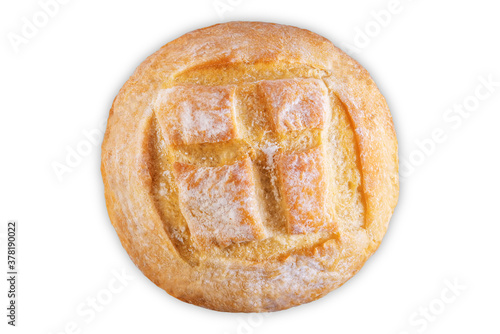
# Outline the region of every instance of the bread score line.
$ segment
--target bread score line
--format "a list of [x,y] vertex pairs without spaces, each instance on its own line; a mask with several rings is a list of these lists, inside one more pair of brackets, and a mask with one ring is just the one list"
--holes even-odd
[[[219,311],[238,312],[261,312],[281,310],[318,299],[344,283],[357,272],[380,245],[397,202],[399,188],[397,142],[392,119],[386,102],[366,70],[326,39],[309,31],[289,26],[257,22],[231,22],[193,31],[169,43],[144,61],[121,89],[112,106],[102,147],[102,173],[109,216],[123,246],[133,261],[148,278],[171,295],[186,302]],[[241,204],[228,213],[232,218],[217,216],[216,203],[222,208],[227,201]],[[314,215],[303,205],[308,200],[312,203],[325,203]],[[295,167],[297,180],[312,175],[301,191],[293,181]],[[196,96],[212,90],[215,97],[196,101]],[[293,104],[288,110],[280,110],[288,97]],[[226,229],[217,229],[216,221],[226,222]],[[185,105],[194,106],[196,112],[190,111]],[[209,193],[217,183],[220,189]],[[217,202],[227,194],[224,204]],[[195,202],[201,195],[205,201]],[[194,88],[198,94],[188,94]]]

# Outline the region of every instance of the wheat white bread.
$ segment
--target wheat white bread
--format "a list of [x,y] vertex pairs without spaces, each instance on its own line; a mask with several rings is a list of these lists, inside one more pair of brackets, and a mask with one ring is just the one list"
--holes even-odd
[[238,312],[261,312],[282,310],[318,299],[344,283],[358,271],[379,246],[397,202],[399,188],[397,142],[392,119],[386,102],[366,70],[326,39],[309,31],[290,26],[257,22],[231,22],[193,31],[167,44],[144,61],[121,89],[112,105],[102,148],[102,173],[109,216],[123,246],[133,261],[148,278],[171,295],[186,302],[219,311]]

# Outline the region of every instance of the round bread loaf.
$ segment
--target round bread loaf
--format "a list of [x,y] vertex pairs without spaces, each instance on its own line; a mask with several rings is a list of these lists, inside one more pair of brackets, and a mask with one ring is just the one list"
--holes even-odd
[[231,22],[193,31],[169,43],[144,61],[121,89],[112,106],[102,147],[102,172],[109,215],[123,246],[133,261],[151,281],[178,299],[213,310],[236,312],[257,312],[281,310],[320,298],[352,277],[379,246],[397,202],[399,188],[397,142],[391,116],[385,100],[365,69],[326,39],[309,31],[289,26],[256,22]]

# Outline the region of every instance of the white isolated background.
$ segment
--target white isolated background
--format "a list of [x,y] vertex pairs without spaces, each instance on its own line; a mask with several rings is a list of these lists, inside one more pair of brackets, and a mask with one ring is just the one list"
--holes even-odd
[[[316,1],[268,0],[133,1],[59,0],[58,8],[46,21],[39,0],[1,1],[0,122],[0,220],[1,278],[5,273],[5,225],[10,218],[19,220],[19,262],[18,327],[6,326],[6,281],[0,279],[1,333],[304,333],[373,333],[396,334],[439,333],[500,333],[499,214],[500,190],[500,38],[499,2],[490,0],[461,1],[401,0]],[[358,274],[338,290],[315,302],[272,314],[260,315],[219,313],[180,302],[155,286],[131,263],[109,221],[105,207],[100,170],[100,131],[115,95],[137,66],[164,44],[189,31],[220,22],[235,20],[256,20],[288,24],[316,31],[350,53],[369,71],[386,98],[393,115],[400,146],[402,177],[400,201],[381,247]],[[21,36],[26,20],[41,26],[16,48],[9,39]],[[68,166],[66,161],[72,149],[86,153]],[[393,10],[382,26],[372,14]],[[60,163],[70,169],[59,178],[53,168]],[[490,78],[497,86],[485,87],[481,82]],[[360,32],[368,30],[370,36],[363,38]],[[460,105],[470,110],[459,114]]]

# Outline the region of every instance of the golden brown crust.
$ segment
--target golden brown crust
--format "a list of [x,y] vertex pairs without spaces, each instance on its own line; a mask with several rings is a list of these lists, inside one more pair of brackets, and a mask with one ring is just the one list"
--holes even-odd
[[233,243],[238,243],[264,239],[266,234],[262,224],[257,202],[256,193],[251,160],[248,157],[235,163],[218,167],[212,167],[198,166],[176,162],[173,167],[179,190],[179,205],[186,220],[194,243],[201,249],[209,248],[213,244],[222,247],[226,247]]
[[[107,206],[111,221],[131,259],[153,282],[173,296],[190,303],[221,311],[242,312],[276,311],[315,300],[341,285],[357,272],[380,244],[397,201],[398,193],[398,172],[397,143],[391,116],[385,101],[366,70],[324,38],[306,30],[281,25],[255,22],[232,22],[201,29],[187,34],[167,44],[141,64],[120,91],[111,109],[102,150],[102,171]],[[258,209],[245,209],[250,215],[240,222],[244,228],[250,224],[255,229],[229,237],[225,234],[212,233],[208,239],[222,237],[206,250],[195,243],[179,203],[179,184],[173,169],[176,163],[177,173],[190,164],[213,169],[242,162],[254,172],[253,179],[245,169],[240,191],[257,201]],[[288,234],[284,210],[275,159],[285,154],[296,155],[320,147],[325,161],[321,178],[328,201],[323,212],[333,227],[320,231],[297,235]],[[304,122],[297,121],[297,111],[291,110],[294,118],[284,123],[275,123],[286,135],[276,135],[265,107],[266,99],[258,85],[266,80],[296,79],[316,79],[325,89],[328,111],[324,119],[318,112],[305,115]],[[213,104],[217,110],[227,110],[236,118],[218,132],[189,121],[168,140],[162,116],[177,109],[186,99],[162,110],[160,101],[166,90],[181,86],[190,87],[202,88],[207,86],[228,87]],[[317,105],[318,98],[312,97],[305,110]],[[212,118],[216,125],[224,120]]]
[[280,155],[277,159],[276,167],[278,171],[282,201],[285,208],[288,231],[291,234],[301,234],[305,233],[316,232],[324,228],[331,229],[332,227],[327,225],[334,223],[326,211],[325,176],[323,151],[319,148],[314,148],[303,152],[295,153],[285,153]]

